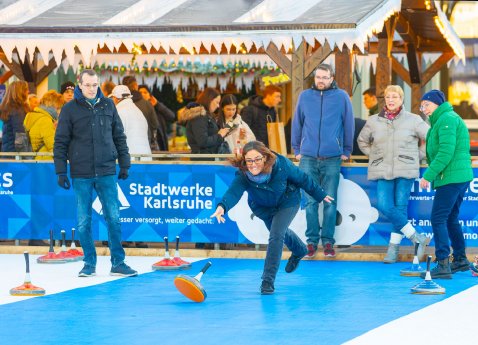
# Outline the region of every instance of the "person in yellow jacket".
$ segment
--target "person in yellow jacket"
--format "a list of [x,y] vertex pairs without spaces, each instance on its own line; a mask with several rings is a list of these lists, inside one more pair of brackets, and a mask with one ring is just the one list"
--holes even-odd
[[[53,153],[54,139],[59,112],[64,103],[63,96],[54,90],[50,90],[41,98],[39,106],[35,107],[33,111],[29,112],[25,117],[24,123],[25,131],[28,133],[32,147],[33,152],[49,152]],[[50,160],[53,158],[49,156],[37,156],[36,160]]]

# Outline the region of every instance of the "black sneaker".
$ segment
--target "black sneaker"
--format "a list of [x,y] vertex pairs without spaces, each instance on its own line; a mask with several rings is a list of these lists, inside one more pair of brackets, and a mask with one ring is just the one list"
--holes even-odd
[[[437,264],[434,268],[430,270],[430,274],[432,279],[452,279],[452,274],[449,261],[449,257],[445,259],[441,260],[436,260]],[[426,277],[426,272],[422,272],[420,275],[421,279]]]
[[453,258],[453,260],[450,265],[451,273],[453,274],[457,272],[461,272],[468,271],[470,266],[470,263],[466,257],[456,257],[458,258]]
[[110,275],[115,276],[119,276],[128,277],[137,276],[138,274],[138,272],[134,270],[124,263],[121,263],[120,265],[111,268]]
[[305,256],[297,256],[293,254],[292,254],[288,260],[288,261],[285,268],[285,272],[290,273],[294,272],[297,268],[300,262],[300,260]]
[[274,287],[273,283],[272,283],[268,281],[263,280],[261,286],[260,290],[262,295],[269,295],[274,293]]
[[78,273],[78,277],[88,277],[95,276],[96,274],[95,269],[96,268],[88,265],[84,265],[83,269]]

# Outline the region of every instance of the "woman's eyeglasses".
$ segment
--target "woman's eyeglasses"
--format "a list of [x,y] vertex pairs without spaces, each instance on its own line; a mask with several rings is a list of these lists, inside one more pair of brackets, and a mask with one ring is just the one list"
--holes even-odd
[[257,157],[253,159],[245,159],[246,165],[250,166],[254,164],[258,164],[262,162],[264,157]]
[[425,102],[421,104],[419,108],[420,111],[423,112],[427,109],[430,104],[426,102]]

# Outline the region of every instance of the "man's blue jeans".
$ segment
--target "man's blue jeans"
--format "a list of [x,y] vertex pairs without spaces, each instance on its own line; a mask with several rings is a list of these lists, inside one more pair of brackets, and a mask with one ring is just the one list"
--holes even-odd
[[466,257],[465,247],[465,243],[461,226],[458,219],[460,207],[469,182],[463,183],[455,183],[446,185],[436,188],[431,217],[431,221],[434,235],[435,247],[435,254],[437,259],[442,260],[448,257],[450,253],[450,240],[453,251],[453,256],[457,258]]
[[279,268],[284,244],[289,248],[293,255],[301,257],[306,255],[307,249],[305,245],[296,234],[296,233],[289,229],[290,224],[296,215],[299,205],[293,207],[276,210],[269,218],[263,219],[267,228],[270,232],[269,237],[269,241],[264,266],[262,278],[264,280],[274,283],[277,272]]
[[125,253],[121,243],[121,226],[119,218],[119,204],[117,187],[115,175],[110,175],[92,178],[73,178],[72,182],[77,204],[77,227],[81,244],[84,254],[84,259],[85,265],[96,267],[97,257],[91,229],[91,225],[93,194],[93,190],[95,190],[103,207],[102,211],[106,221],[108,232],[108,242],[111,255],[111,261],[113,268],[124,262],[125,257]]
[[318,201],[305,192],[307,201],[306,208],[306,215],[307,227],[306,231],[307,243],[316,245],[321,238],[323,246],[328,243],[335,244],[334,236],[336,223],[337,201],[337,193],[340,177],[340,170],[342,161],[340,156],[323,159],[307,156],[303,156],[300,160],[299,167],[319,184],[320,184],[327,194],[336,200],[332,203],[324,203],[322,229],[319,237],[319,228]]
[[415,180],[416,179],[398,178],[390,180],[381,179],[377,180],[377,207],[380,212],[385,215],[392,224],[392,232],[402,234],[400,230],[408,223],[408,206],[411,189]]

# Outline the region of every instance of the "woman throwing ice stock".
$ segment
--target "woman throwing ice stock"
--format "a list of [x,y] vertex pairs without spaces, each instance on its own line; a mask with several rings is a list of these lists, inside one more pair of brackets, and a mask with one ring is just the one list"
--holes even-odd
[[325,191],[306,174],[295,166],[285,157],[269,150],[261,141],[251,141],[244,146],[243,155],[231,160],[233,166],[238,168],[235,178],[211,217],[216,217],[219,223],[225,223],[224,214],[236,205],[246,190],[248,194],[248,203],[255,216],[263,220],[270,233],[262,277],[261,294],[272,294],[274,290],[274,282],[280,263],[284,242],[292,253],[285,268],[286,273],[293,272],[307,252],[306,246],[300,239],[289,227],[299,208],[301,198],[300,187],[318,201],[333,202],[333,198],[327,195]]

